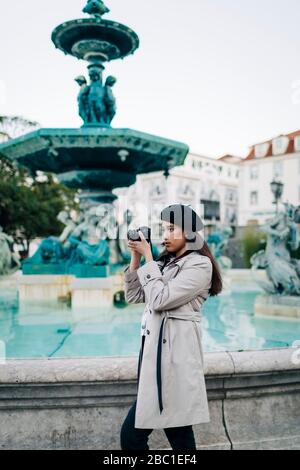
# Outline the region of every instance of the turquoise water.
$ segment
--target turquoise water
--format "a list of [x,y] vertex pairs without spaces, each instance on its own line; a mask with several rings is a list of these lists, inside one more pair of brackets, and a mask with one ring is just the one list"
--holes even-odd
[[[17,292],[13,289],[1,289],[0,294],[0,339],[5,345],[7,358],[26,358],[101,356],[129,356],[138,354],[140,346],[140,321],[144,305],[131,305],[125,308],[103,308],[100,312],[92,309],[74,310],[63,304],[19,305]],[[300,321],[255,317],[252,312],[257,290],[242,290],[241,286],[235,286],[230,294],[225,293],[215,298],[208,299],[204,305],[202,325],[203,329],[203,347],[205,351],[233,351],[284,347],[291,346],[293,342],[300,339]]]

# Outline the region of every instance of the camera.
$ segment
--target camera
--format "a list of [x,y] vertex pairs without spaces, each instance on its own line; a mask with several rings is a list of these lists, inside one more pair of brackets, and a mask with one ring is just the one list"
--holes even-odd
[[128,240],[135,241],[141,241],[138,231],[141,231],[143,234],[148,243],[151,243],[151,230],[150,228],[146,226],[142,226],[141,228],[128,230],[127,235]]

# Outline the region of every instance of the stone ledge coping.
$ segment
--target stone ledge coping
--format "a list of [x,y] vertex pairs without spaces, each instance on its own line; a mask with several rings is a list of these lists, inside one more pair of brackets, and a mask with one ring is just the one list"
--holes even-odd
[[72,281],[70,286],[71,290],[97,290],[102,288],[104,289],[108,289],[112,288],[113,284],[112,276],[107,278],[74,278]]
[[[0,364],[0,384],[9,384],[52,383],[126,381],[136,381],[138,356],[114,357],[109,357],[105,357],[26,359],[7,359],[5,364]],[[280,349],[254,350],[239,352],[220,352],[206,353],[204,357],[206,378],[271,374],[281,371],[300,371],[300,365],[292,363],[292,354],[297,350],[292,348],[278,348]]]
[[[61,274],[63,275],[55,274],[42,274],[44,275],[36,274],[26,275],[22,277],[17,277],[13,280],[20,285],[30,286],[41,285],[45,285],[54,284],[52,285],[71,283],[75,276],[68,274]],[[1,286],[1,281],[0,284]]]

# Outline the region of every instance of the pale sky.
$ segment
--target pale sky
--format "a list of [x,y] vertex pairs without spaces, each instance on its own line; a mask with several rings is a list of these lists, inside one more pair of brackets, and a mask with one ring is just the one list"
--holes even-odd
[[[131,56],[123,60],[107,64],[104,75],[113,74],[119,79],[114,88],[118,107],[118,114],[112,123],[113,127],[131,128],[188,143],[191,151],[215,158],[227,153],[244,157],[250,145],[300,128],[300,0],[106,0],[111,12],[105,17],[129,25],[140,36],[140,48]],[[1,47],[0,114],[17,114],[39,122],[44,127],[79,127],[83,124],[77,114],[77,100],[78,86],[74,81],[75,76],[86,73],[86,63],[65,55],[54,47],[50,38],[52,30],[62,22],[86,16],[81,12],[86,0],[0,0],[0,43]]]

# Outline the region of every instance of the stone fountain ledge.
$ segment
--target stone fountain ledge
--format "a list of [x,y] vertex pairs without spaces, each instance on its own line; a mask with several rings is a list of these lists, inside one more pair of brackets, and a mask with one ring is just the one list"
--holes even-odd
[[[137,356],[125,356],[119,357],[103,356],[95,357],[28,359],[7,359],[5,364],[0,364],[0,384],[16,384],[72,382],[80,382],[136,380]],[[279,348],[277,349],[254,350],[239,352],[218,352],[205,354],[205,374],[207,379],[217,376],[237,376],[243,374],[247,375],[285,371],[300,371],[300,365],[293,364],[292,359],[295,348]]]
[[[65,359],[10,359],[0,366],[0,449],[120,449],[119,438],[120,426],[136,396],[136,375],[138,358],[134,356],[122,357],[79,358]],[[283,348],[270,350],[205,353],[205,371],[211,418],[210,423],[193,426],[198,449],[300,449],[300,365],[293,363],[292,358],[295,349]],[[170,449],[163,430],[154,430],[149,439],[150,449]]]

